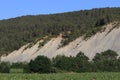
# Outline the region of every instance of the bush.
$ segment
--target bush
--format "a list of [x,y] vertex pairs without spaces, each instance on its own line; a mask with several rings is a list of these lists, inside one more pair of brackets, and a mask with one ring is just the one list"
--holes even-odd
[[11,64],[11,68],[17,68],[15,69],[24,68],[25,64],[26,63],[18,62],[17,63],[13,63]]
[[1,62],[0,65],[0,73],[9,73],[10,71],[10,64],[6,62]]
[[120,65],[119,67],[120,64],[117,58],[118,55],[115,51],[109,50],[99,53],[97,53],[93,59],[94,64],[93,62],[94,67],[94,71],[99,71],[100,73],[100,71],[104,72],[105,71],[110,72],[114,72],[119,71]]
[[52,63],[53,61],[53,66],[61,70],[71,72],[87,72],[91,71],[91,65],[89,61],[88,62],[89,58],[88,57],[83,54],[85,53],[80,52],[75,56],[77,57],[71,57],[73,56],[67,57],[63,55],[61,55],[63,56],[59,55],[54,58],[53,57]]
[[[38,56],[35,60],[31,60],[29,64],[28,62],[28,67],[27,65],[24,69],[26,69],[26,72],[29,71],[27,72],[36,73],[50,73],[51,69],[51,63],[50,59],[46,58],[48,57],[42,56]],[[24,70],[24,71],[25,71],[25,70]]]
[[53,66],[61,70],[70,71],[72,71],[72,57],[67,57],[63,55],[60,55],[56,56],[54,59],[53,57],[52,63],[53,61]]
[[30,73],[31,72],[29,67],[27,63],[25,66],[24,64],[23,72],[26,73]]
[[80,52],[74,57],[71,56],[69,57],[63,55],[59,55],[52,59],[52,61],[46,57],[44,56],[38,56],[35,60],[31,60],[30,63],[27,64],[24,68],[24,72],[31,73],[51,73],[66,72],[79,72],[77,73],[84,72],[105,72],[103,71],[108,72],[119,72],[120,70],[120,56],[118,59],[118,54],[116,52],[111,50],[109,50],[99,53],[97,53],[94,57],[92,61],[89,61],[89,59],[86,55],[85,56],[83,52]]

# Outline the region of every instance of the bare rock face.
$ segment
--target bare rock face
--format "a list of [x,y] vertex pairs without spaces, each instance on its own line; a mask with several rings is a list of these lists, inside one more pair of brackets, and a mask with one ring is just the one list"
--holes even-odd
[[80,37],[75,40],[71,42],[67,45],[63,47],[59,48],[60,44],[61,46],[62,37],[60,36],[56,37],[58,38],[53,38],[44,45],[43,47],[39,48],[38,45],[39,47],[39,42],[42,42],[40,41],[35,44],[35,45],[30,48],[25,49],[28,44],[22,47],[18,50],[14,51],[8,55],[7,56],[3,56],[1,57],[1,61],[18,62],[28,62],[32,59],[34,59],[38,56],[40,55],[44,55],[50,58],[52,58],[56,56],[57,55],[74,56],[81,51],[85,53],[85,55],[89,57],[91,59],[96,55],[94,54],[99,53],[109,49],[116,51],[120,56],[120,25],[117,23],[111,23],[102,27],[106,28],[105,29],[103,32],[99,32],[94,35],[93,36],[86,40],[83,39],[83,37]]

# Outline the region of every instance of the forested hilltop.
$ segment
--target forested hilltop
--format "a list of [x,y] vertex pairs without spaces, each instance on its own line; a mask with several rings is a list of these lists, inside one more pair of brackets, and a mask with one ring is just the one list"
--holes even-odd
[[101,27],[102,26],[111,22],[120,20],[120,8],[103,8],[99,9],[86,10],[78,11],[65,13],[55,14],[46,15],[30,16],[26,16],[14,18],[13,19],[3,20],[0,21],[0,54],[6,54],[10,52],[18,49],[22,46],[28,43],[33,42],[46,36],[54,37],[62,33],[65,39],[62,44],[65,45],[69,43],[71,41],[75,39],[80,36],[85,35],[85,37],[89,37],[99,31],[100,31]]

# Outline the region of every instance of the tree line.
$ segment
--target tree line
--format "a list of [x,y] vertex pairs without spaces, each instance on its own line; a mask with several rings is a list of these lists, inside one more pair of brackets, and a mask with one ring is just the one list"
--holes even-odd
[[117,53],[116,52],[111,50],[109,50],[99,53],[97,53],[92,60],[88,60],[90,59],[88,57],[83,54],[85,53],[80,52],[75,56],[70,56],[68,57],[63,55],[59,55],[55,57],[52,59],[50,59],[45,56],[39,56],[33,60],[32,60],[28,63],[27,64],[23,63],[14,63],[10,65],[7,64],[9,63],[2,62],[0,65],[0,72],[9,72],[10,68],[23,68],[25,73],[50,73],[67,72],[78,72],[76,73],[85,72],[120,72],[120,58],[119,58]]

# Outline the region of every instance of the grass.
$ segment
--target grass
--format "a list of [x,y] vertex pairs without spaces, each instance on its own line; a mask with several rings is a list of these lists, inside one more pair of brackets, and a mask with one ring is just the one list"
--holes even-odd
[[11,68],[10,73],[23,73],[23,69],[12,69]]
[[119,77],[120,73],[114,72],[108,72],[110,73],[105,72],[103,73],[65,73],[51,74],[27,74],[19,73],[15,74],[17,73],[4,74],[0,74],[0,80],[120,80],[120,75]]

